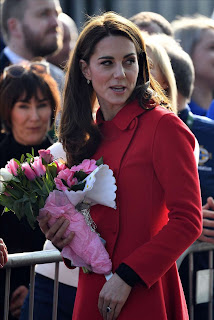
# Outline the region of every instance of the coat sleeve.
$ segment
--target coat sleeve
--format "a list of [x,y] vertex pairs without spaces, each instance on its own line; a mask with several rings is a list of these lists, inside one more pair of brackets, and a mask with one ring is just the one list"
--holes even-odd
[[193,135],[182,121],[177,117],[172,114],[167,114],[162,117],[158,123],[154,137],[152,153],[152,158],[154,173],[163,189],[164,190],[166,206],[168,210],[168,222],[151,240],[139,247],[131,254],[122,261],[134,270],[146,284],[149,288],[161,277],[165,274],[176,261],[181,254],[198,238],[202,230],[201,200],[199,182],[197,167],[194,155],[195,139]]

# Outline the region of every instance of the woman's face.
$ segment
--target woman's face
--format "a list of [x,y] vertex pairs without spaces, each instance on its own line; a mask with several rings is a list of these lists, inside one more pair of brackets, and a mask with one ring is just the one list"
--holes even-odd
[[202,32],[201,40],[197,43],[192,54],[192,58],[195,70],[195,76],[198,84],[200,82],[207,86],[213,90],[214,86],[214,29],[207,29]]
[[46,134],[50,127],[50,122],[52,110],[51,108],[50,101],[43,96],[39,90],[38,92],[38,100],[34,97],[27,101],[25,98],[25,95],[22,95],[14,105],[11,112],[11,127],[13,135],[16,141],[24,145],[37,145],[41,143],[44,139]]
[[138,59],[135,46],[133,42],[124,36],[107,36],[96,45],[94,53],[91,57],[88,66],[82,59],[82,69],[83,73],[87,79],[91,80],[94,89],[97,95],[97,97],[105,119],[105,113],[109,114],[111,119],[112,118],[111,114],[114,115],[125,105],[127,100],[131,95],[136,85],[139,70]]

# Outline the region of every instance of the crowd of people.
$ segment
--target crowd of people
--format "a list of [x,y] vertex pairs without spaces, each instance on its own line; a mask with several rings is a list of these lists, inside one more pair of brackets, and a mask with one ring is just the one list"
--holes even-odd
[[[89,18],[79,33],[74,20],[63,12],[59,0],[4,0],[1,4],[2,15],[1,32],[3,43],[0,55],[0,169],[12,158],[20,159],[22,154],[31,153],[32,146],[36,157],[39,150],[49,148],[54,157],[60,156],[69,167],[91,158],[97,160],[102,156],[104,161],[113,171],[116,181],[116,210],[102,205],[91,206],[90,213],[99,233],[106,242],[106,249],[112,261],[112,275],[107,281],[105,275],[84,272],[67,259],[59,264],[58,320],[113,319],[126,320],[135,319],[188,320],[189,287],[188,260],[184,260],[178,272],[176,262],[180,255],[196,240],[214,244],[214,163],[212,138],[214,134],[214,19],[201,15],[178,17],[171,23],[158,13],[144,11],[127,18],[113,12],[106,12]],[[0,225],[0,320],[4,318],[5,282],[5,266],[9,254],[53,249],[60,251],[75,238],[75,232],[64,236],[69,224],[67,218],[61,217],[50,227],[50,215],[40,219],[36,228],[32,230],[25,219],[19,220],[13,212],[5,212],[1,206]],[[35,320],[52,319],[55,264],[36,265],[33,315]],[[27,320],[29,316],[29,293],[30,267],[12,268],[8,320]],[[208,303],[198,303],[196,297],[196,279],[192,290],[195,308],[194,320],[208,320]],[[197,253],[194,260],[195,280],[197,272],[208,268],[207,253]]]

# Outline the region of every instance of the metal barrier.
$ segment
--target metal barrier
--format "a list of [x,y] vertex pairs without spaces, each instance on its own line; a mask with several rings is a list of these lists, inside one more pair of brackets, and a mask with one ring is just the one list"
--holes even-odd
[[193,295],[193,283],[194,261],[194,253],[199,252],[208,252],[209,254],[208,268],[211,270],[210,275],[209,288],[208,297],[209,295],[208,302],[209,303],[208,310],[208,319],[203,319],[206,320],[213,320],[213,256],[214,244],[212,244],[204,242],[197,241],[191,245],[179,258],[177,261],[178,270],[180,268],[181,264],[186,256],[189,256],[189,298],[189,314],[190,320],[194,320],[194,305],[193,300],[194,302]]
[[[43,250],[45,251],[27,252],[28,253],[10,254],[8,256],[8,261],[4,268],[6,271],[5,294],[4,313],[4,320],[8,320],[9,304],[10,279],[11,269],[15,267],[29,266],[31,267],[30,278],[30,288],[31,288],[29,296],[29,320],[33,320],[34,295],[35,275],[35,265],[38,264],[51,263],[55,263],[55,278],[54,282],[53,303],[53,307],[52,320],[57,320],[58,293],[58,289],[59,281],[58,283],[59,269],[59,262],[62,261],[62,257],[59,251],[53,250]],[[190,308],[189,310],[190,320],[194,320],[193,288],[194,254],[196,252],[209,252],[209,269],[213,271],[213,256],[214,244],[205,243],[205,242],[196,241],[181,255],[177,261],[178,270],[180,268],[181,264],[186,256],[189,256],[189,304]],[[213,320],[213,272],[210,272],[209,302],[209,320]]]
[[9,306],[10,279],[11,269],[16,267],[29,266],[31,267],[30,278],[30,288],[31,288],[29,296],[29,320],[33,320],[34,295],[35,275],[35,265],[38,264],[51,263],[55,263],[55,278],[54,282],[53,303],[53,307],[52,320],[57,320],[58,293],[58,289],[59,281],[58,283],[59,269],[59,262],[62,261],[62,257],[59,251],[53,250],[45,250],[43,251],[30,252],[15,254],[8,254],[8,261],[4,267],[6,270],[5,293],[4,312],[4,320],[8,320]]

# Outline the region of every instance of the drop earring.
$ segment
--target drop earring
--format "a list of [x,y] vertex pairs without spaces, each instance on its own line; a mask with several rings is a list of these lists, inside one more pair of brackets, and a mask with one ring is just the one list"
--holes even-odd
[[87,84],[89,85],[90,84],[90,80],[88,78],[87,80]]

